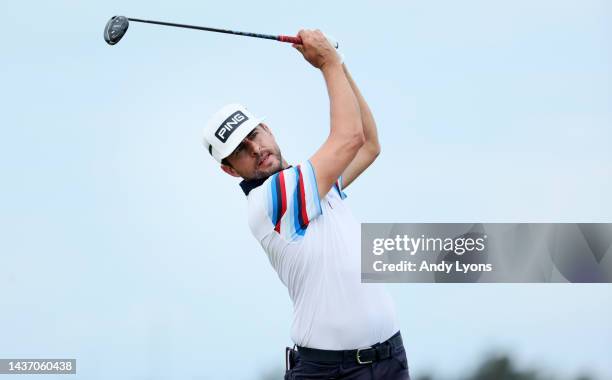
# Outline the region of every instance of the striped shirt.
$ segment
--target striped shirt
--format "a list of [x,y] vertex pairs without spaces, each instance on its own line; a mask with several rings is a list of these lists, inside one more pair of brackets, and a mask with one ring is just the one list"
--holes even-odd
[[398,329],[393,303],[380,284],[362,284],[360,274],[360,226],[353,216],[344,200],[346,196],[342,189],[342,182],[340,177],[323,199],[319,198],[315,172],[309,160],[301,164],[282,170],[264,180],[257,181],[254,188],[247,189],[249,225],[252,232],[266,253],[271,264],[288,290],[294,306],[294,312],[291,337],[298,346],[334,350],[341,350],[365,347],[384,341],[393,335]]

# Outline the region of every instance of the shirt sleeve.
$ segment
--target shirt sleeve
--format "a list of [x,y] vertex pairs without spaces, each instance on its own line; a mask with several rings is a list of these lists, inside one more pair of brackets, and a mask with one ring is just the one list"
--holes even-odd
[[334,190],[337,192],[341,199],[345,199],[347,196],[344,191],[343,185],[342,182],[342,176],[340,176],[334,185]]
[[310,160],[300,164],[281,171],[271,176],[253,196],[248,203],[254,203],[251,213],[251,228],[258,239],[262,240],[264,236],[273,231],[279,234],[287,240],[292,241],[298,239],[304,235],[310,223],[322,213],[315,173]]

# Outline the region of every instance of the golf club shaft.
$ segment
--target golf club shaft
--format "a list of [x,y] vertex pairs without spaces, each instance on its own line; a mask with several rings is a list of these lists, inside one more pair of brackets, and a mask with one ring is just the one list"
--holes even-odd
[[165,22],[148,20],[139,19],[133,18],[128,18],[129,21],[161,25],[166,26],[170,26],[177,27],[200,30],[221,33],[245,36],[250,37],[267,39],[290,43],[301,44],[302,42],[300,38],[291,36],[279,35],[271,35],[254,33],[235,31],[231,30],[207,27],[197,26],[182,24]]

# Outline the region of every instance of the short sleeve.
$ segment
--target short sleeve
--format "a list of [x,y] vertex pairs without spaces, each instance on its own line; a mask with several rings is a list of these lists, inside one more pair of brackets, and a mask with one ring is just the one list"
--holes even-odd
[[249,195],[250,225],[253,232],[260,241],[268,233],[275,231],[287,240],[292,241],[298,239],[305,234],[309,224],[322,213],[314,169],[309,160],[298,165],[283,170],[273,175],[256,191]]
[[341,199],[345,199],[347,196],[343,190],[342,177],[343,176],[340,176],[334,185],[334,190],[337,192]]

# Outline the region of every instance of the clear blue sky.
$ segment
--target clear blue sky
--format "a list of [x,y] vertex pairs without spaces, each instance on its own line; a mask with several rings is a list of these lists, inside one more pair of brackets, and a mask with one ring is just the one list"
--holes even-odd
[[[225,103],[239,101],[266,118],[290,163],[309,157],[328,134],[328,102],[321,74],[306,64],[292,48],[278,43],[132,23],[123,41],[109,48],[101,38],[104,25],[113,14],[290,35],[303,26],[318,27],[339,39],[349,67],[376,115],[383,152],[376,164],[347,190],[354,213],[364,222],[612,222],[612,81],[611,4],[605,1],[447,1],[288,2],[92,1],[12,2],[2,5],[1,113],[0,164],[2,179],[0,210],[0,357],[77,357],[80,379],[253,378],[270,368],[283,366],[283,347],[290,344],[291,306],[288,295],[247,227],[245,200],[234,179],[222,174],[199,143],[206,117]],[[586,368],[606,379],[612,377],[611,346],[612,293],[610,285],[397,285],[388,286],[396,300],[413,375],[430,371],[450,377],[470,368],[488,350],[510,350],[523,366],[536,365],[561,375],[575,375]]]

